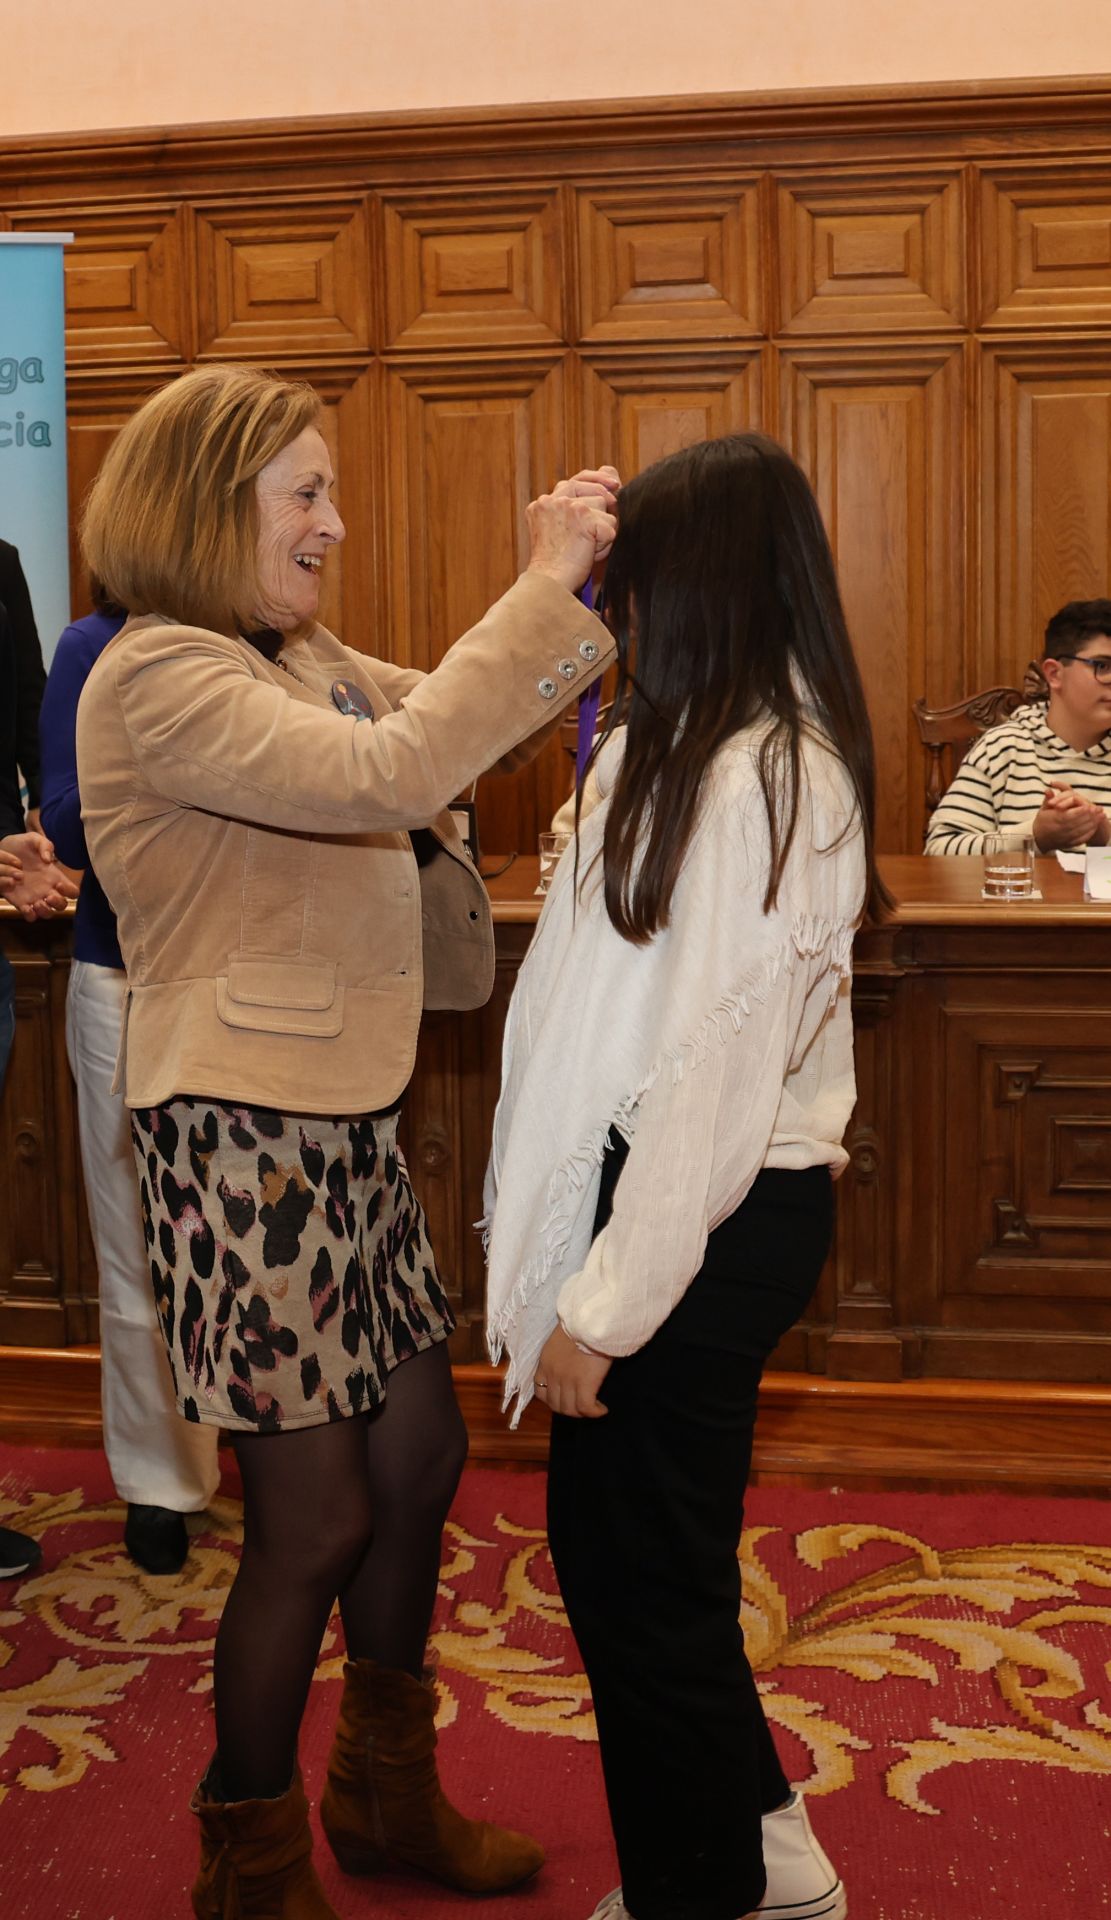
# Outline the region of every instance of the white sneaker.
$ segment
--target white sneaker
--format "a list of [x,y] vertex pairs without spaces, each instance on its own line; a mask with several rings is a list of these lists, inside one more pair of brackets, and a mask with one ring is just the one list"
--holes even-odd
[[[817,1920],[847,1920],[847,1902],[844,1888],[832,1864],[812,1832],[802,1793],[796,1790],[785,1805],[762,1818],[762,1842],[767,1881],[766,1897],[757,1910],[742,1920]],[[624,1904],[621,1886],[601,1900],[590,1920],[633,1920]]]
[[847,1920],[847,1902],[844,1888],[832,1864],[812,1832],[803,1796],[797,1789],[785,1805],[762,1818],[762,1842],[767,1881],[766,1895],[756,1913],[765,1920]]
[[619,1886],[603,1899],[594,1910],[591,1920],[631,1920],[623,1901],[622,1888]]

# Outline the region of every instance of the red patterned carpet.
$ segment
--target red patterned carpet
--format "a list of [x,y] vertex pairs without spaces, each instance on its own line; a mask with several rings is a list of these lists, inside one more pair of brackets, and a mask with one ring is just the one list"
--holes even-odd
[[[814,1824],[845,1875],[853,1920],[1037,1920],[1111,1912],[1111,1504],[1098,1501],[846,1493],[767,1488],[753,1491],[744,1546],[748,1645],[793,1778],[808,1782]],[[47,1557],[36,1577],[0,1584],[0,1915],[15,1920],[185,1920],[195,1843],[186,1800],[209,1751],[210,1641],[234,1564],[238,1502],[218,1500],[179,1580],[148,1580],[122,1552],[122,1515],[99,1454],[0,1450],[0,1519],[37,1534]],[[443,1920],[460,1913],[526,1920],[583,1920],[616,1878],[604,1818],[589,1696],[556,1594],[544,1541],[542,1477],[471,1470],[449,1526],[436,1637],[442,1677],[442,1770],[459,1803],[537,1832],[549,1847],[549,1864],[532,1888],[495,1902],[472,1902],[400,1874],[368,1884],[343,1879],[320,1840],[317,1863],[343,1920]],[[319,1793],[338,1688],[339,1645],[326,1645],[310,1703],[301,1757],[310,1794]]]

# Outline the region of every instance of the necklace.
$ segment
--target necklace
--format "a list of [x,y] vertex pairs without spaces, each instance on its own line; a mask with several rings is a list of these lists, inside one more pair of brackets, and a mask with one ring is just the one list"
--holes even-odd
[[274,662],[290,677],[308,691],[307,684],[295,670],[279,653],[274,656]]

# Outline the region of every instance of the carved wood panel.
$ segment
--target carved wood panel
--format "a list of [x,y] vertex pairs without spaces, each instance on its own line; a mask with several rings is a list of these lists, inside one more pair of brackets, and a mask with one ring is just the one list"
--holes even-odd
[[68,927],[26,930],[7,915],[0,936],[15,972],[16,1027],[5,1085],[0,1090],[0,1345],[64,1345],[96,1338],[96,1274],[87,1225],[76,1136],[75,1109],[64,1043]]
[[746,351],[711,349],[665,356],[662,351],[583,356],[582,365],[582,461],[589,466],[612,462],[626,479],[670,453],[703,439],[762,425],[763,365],[760,348]]
[[[320,123],[214,142],[209,129],[140,141],[0,154],[0,225],[75,228],[68,264],[73,505],[78,505],[108,431],[154,379],[202,357],[255,359],[303,373],[327,389],[350,539],[328,575],[323,613],[353,645],[431,662],[490,591],[505,585],[519,556],[519,474],[544,487],[579,462],[612,456],[629,473],[698,436],[758,422],[799,449],[800,393],[809,385],[833,446],[826,502],[881,738],[881,834],[891,848],[919,845],[922,748],[908,730],[913,698],[944,705],[1019,674],[1052,610],[1068,597],[1105,592],[1110,573],[1107,399],[1111,341],[1111,138],[1096,112],[1094,87],[1023,98],[1021,137],[988,98],[928,109],[911,94],[878,121],[863,108],[809,101],[761,107],[746,136],[746,103],[692,102],[685,145],[665,119],[629,109],[494,117],[491,141],[433,121],[357,130]],[[426,391],[440,447],[504,444],[511,498],[477,537],[474,478],[497,490],[497,461],[462,454],[454,503],[445,471],[426,476],[402,406],[378,404],[400,381],[410,396]],[[497,845],[529,844],[564,782],[556,752],[482,805]],[[453,380],[478,409],[466,435],[446,393]],[[927,359],[962,347],[967,378]],[[106,377],[102,413],[86,378]],[[899,111],[899,157],[888,135]]]
[[199,204],[196,216],[196,288],[198,353],[218,360],[271,355],[313,355],[326,352],[367,352],[370,347],[370,267],[366,207],[362,196],[314,200],[282,199],[266,203],[229,201]]
[[583,340],[715,337],[763,332],[760,259],[758,181],[751,178],[728,183],[689,181],[677,186],[666,181],[613,191],[586,190],[579,196],[580,326]]
[[[385,486],[389,628],[393,658],[428,671],[516,577],[528,553],[525,513],[529,500],[566,469],[562,362],[548,356],[527,361],[497,358],[477,364],[442,361],[414,366],[395,361],[388,369],[387,428],[390,456]],[[566,793],[566,768],[557,742],[552,742],[527,776],[490,777],[479,784],[479,816],[482,845],[490,850],[530,852]]]
[[387,343],[395,347],[428,348],[548,344],[562,337],[563,271],[559,198],[554,191],[504,189],[496,192],[392,194],[383,197]]
[[828,174],[780,183],[777,194],[779,325],[782,333],[885,333],[959,328],[966,310],[962,178],[956,169],[935,175],[853,175],[831,180]]
[[991,1326],[1061,1328],[1072,1321],[1071,1303],[1084,1300],[1085,1323],[1091,1332],[1111,1333],[1111,1017],[1101,1010],[1027,1009],[1017,1005],[1002,1009],[947,1007],[945,1018],[945,1068],[950,1109],[967,1122],[947,1135],[940,1172],[946,1197],[942,1295],[949,1309],[964,1315],[969,1295],[979,1303],[978,1320]]
[[983,356],[982,447],[983,530],[981,683],[1016,683],[1026,662],[1040,651],[1048,617],[1069,599],[1106,596],[1111,582],[1111,341],[1039,342],[985,347]]
[[336,479],[334,498],[345,524],[347,538],[327,554],[323,571],[318,618],[347,645],[364,652],[389,656],[384,606],[379,519],[382,509],[382,468],[379,453],[381,434],[381,397],[378,371],[323,361],[284,369],[295,377],[304,377],[323,400],[322,434],[328,446]]
[[961,429],[965,391],[962,351],[940,345],[783,349],[780,368],[781,434],[815,487],[833,548],[850,630],[860,663],[877,743],[878,767],[877,844],[882,848],[920,846],[925,816],[924,760],[910,708],[919,689],[927,688],[932,705],[958,697],[963,663],[963,473]]
[[425,1016],[419,1041],[417,1065],[400,1123],[400,1137],[427,1220],[438,1271],[459,1323],[451,1344],[454,1361],[460,1363],[485,1360],[485,1258],[478,1223],[481,1214],[483,1185],[500,1079],[501,1047],[508,1004],[532,929],[526,926],[502,926],[497,931],[497,960],[492,998],[477,1015],[464,1017],[444,1014]]
[[186,357],[190,349],[188,319],[187,210],[164,201],[132,206],[109,206],[75,210],[71,206],[37,207],[31,212],[14,214],[12,229],[73,231],[75,239],[64,251],[67,367],[113,363],[129,366],[153,360],[167,366]]
[[984,169],[980,183],[982,242],[982,324],[989,328],[1013,328],[1022,326],[1106,328],[1111,325],[1111,167],[1070,164],[1066,169],[1040,161],[1020,168]]
[[905,1373],[904,1338],[896,1330],[896,1290],[892,1280],[898,1271],[901,1243],[898,1208],[903,1185],[900,1155],[894,1148],[905,1106],[907,1055],[905,1024],[900,1020],[902,972],[889,952],[855,970],[852,990],[857,1101],[845,1142],[850,1162],[836,1188],[837,1213],[832,1265],[836,1283],[835,1298],[826,1303],[824,1318],[834,1323],[825,1346],[823,1370],[836,1377],[899,1378]]
[[140,403],[164,383],[163,370],[132,371],[121,367],[104,376],[85,369],[69,379],[67,394],[69,529],[71,597],[75,618],[91,610],[86,573],[79,542],[80,514],[84,499],[116,434]]

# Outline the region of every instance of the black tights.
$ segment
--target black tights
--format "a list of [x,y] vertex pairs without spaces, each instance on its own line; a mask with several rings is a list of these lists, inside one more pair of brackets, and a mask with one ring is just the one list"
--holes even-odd
[[293,1773],[299,1728],[323,1633],[338,1596],[349,1658],[372,1658],[384,1666],[420,1674],[436,1594],[442,1529],[465,1461],[468,1437],[453,1390],[447,1344],[441,1342],[400,1364],[389,1377],[386,1401],[375,1413],[275,1435],[239,1434],[233,1440],[244,1489],[244,1539],[239,1568],[220,1621],[215,1647],[214,1682],[220,1792],[228,1800],[275,1797],[286,1791]]

